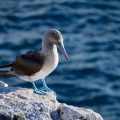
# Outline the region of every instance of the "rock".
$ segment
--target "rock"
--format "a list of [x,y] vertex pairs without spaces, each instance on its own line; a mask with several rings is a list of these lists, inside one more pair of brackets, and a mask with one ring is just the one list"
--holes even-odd
[[99,114],[94,112],[94,111],[90,109],[80,108],[68,105],[65,104],[61,104],[59,107],[61,119],[64,120],[103,120],[101,116]]
[[56,96],[51,92],[45,95],[41,95],[33,93],[33,90],[31,89],[8,87],[0,87],[0,120],[103,120],[101,116],[97,113],[96,113],[92,110],[88,109],[80,108],[64,104],[59,103],[56,99]]

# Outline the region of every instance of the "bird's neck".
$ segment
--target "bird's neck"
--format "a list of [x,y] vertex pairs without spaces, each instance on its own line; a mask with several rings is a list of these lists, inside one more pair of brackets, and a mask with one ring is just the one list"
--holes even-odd
[[42,43],[42,52],[46,53],[47,54],[53,54],[56,53],[54,54],[58,53],[57,48],[58,47],[54,44],[49,43],[44,40]]
[[57,46],[55,44],[51,44],[53,45],[43,42],[42,47],[42,51],[45,55],[46,53],[47,58],[46,58],[50,65],[51,64],[53,68],[53,69],[56,68],[57,64],[58,65],[59,58],[58,55]]

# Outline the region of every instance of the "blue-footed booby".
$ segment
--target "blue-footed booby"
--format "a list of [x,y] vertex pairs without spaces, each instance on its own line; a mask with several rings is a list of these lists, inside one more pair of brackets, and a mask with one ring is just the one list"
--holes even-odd
[[[0,68],[9,68],[9,70],[1,70],[0,73],[0,77],[5,77],[16,76],[24,80],[32,82],[34,92],[41,94],[45,94],[47,92],[51,91],[47,86],[45,81],[45,77],[49,75],[57,66],[59,61],[59,57],[57,48],[62,52],[66,59],[67,60],[68,60],[68,56],[64,47],[63,38],[61,32],[55,29],[49,29],[44,35],[42,39],[42,50],[36,51],[31,51],[24,54],[16,57],[15,61],[6,65],[4,65],[0,66]],[[39,88],[38,89],[35,83],[35,81],[36,81],[38,80],[42,80],[43,86],[44,87]]]

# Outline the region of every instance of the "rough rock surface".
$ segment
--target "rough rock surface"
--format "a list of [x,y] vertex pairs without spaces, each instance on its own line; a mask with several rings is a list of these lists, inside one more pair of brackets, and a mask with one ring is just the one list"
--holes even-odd
[[92,110],[88,109],[80,108],[59,103],[56,99],[56,97],[53,93],[49,93],[45,95],[41,95],[33,93],[32,89],[19,88],[7,87],[0,87],[0,120],[103,120],[101,116],[97,113]]

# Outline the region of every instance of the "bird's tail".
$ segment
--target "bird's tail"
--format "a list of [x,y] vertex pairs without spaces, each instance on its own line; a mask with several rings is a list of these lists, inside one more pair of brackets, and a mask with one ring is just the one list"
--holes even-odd
[[4,68],[13,66],[13,63],[9,63],[11,64],[1,65],[0,68]]
[[[0,70],[0,79],[2,77],[6,78],[4,77],[10,77],[14,76],[13,73],[9,72],[11,71],[5,70]],[[3,68],[10,67],[14,64],[11,63],[9,64],[8,64],[0,66],[0,68]]]
[[0,70],[0,78],[3,78],[1,77],[5,78],[14,76],[14,74],[12,73],[9,72],[11,71],[4,70]]

